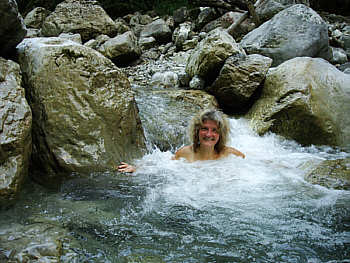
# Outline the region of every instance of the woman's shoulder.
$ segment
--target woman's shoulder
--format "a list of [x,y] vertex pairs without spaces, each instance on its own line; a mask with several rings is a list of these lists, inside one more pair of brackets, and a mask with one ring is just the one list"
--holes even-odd
[[190,158],[193,154],[193,149],[192,145],[187,145],[189,146],[184,146],[179,149],[175,154],[174,159],[184,158],[188,160],[190,159]]
[[225,156],[225,157],[229,155],[229,154],[233,154],[237,156],[239,156],[243,158],[245,158],[245,155],[241,152],[234,148],[230,147],[225,147],[222,152],[221,155]]

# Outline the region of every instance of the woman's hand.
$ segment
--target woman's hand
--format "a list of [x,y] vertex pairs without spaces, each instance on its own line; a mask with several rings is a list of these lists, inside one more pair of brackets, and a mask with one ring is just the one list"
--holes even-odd
[[137,169],[134,167],[126,163],[122,162],[121,161],[121,165],[118,167],[118,171],[121,172],[132,173],[136,172]]

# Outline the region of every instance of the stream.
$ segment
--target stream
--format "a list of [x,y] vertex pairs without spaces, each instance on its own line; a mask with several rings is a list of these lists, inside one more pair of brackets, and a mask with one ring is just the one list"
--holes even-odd
[[[345,150],[324,146],[303,147],[293,141],[286,140],[274,134],[259,136],[252,131],[246,119],[230,116],[231,132],[231,146],[246,154],[246,159],[233,156],[220,160],[188,163],[183,160],[171,160],[172,154],[181,146],[188,143],[185,133],[190,116],[198,110],[197,106],[165,98],[154,89],[133,84],[149,152],[134,162],[140,169],[133,175],[114,172],[67,175],[59,179],[51,178],[42,186],[29,181],[19,200],[13,208],[2,212],[0,222],[2,228],[14,223],[25,225],[38,222],[58,225],[65,229],[71,238],[64,241],[64,254],[61,258],[62,262],[257,262],[321,262],[349,260],[350,226],[350,191],[332,190],[306,182],[303,177],[312,167],[324,160],[350,158],[350,153]],[[174,131],[165,136],[162,130]]]

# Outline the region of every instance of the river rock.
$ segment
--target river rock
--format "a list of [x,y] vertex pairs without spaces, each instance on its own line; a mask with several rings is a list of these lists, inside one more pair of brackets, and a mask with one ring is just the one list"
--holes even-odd
[[170,28],[163,19],[157,19],[151,23],[147,24],[142,30],[140,34],[140,38],[148,37],[152,37],[151,36],[155,38],[158,44],[164,44],[170,42],[171,42],[172,36],[172,32]]
[[332,58],[330,61],[332,64],[342,64],[347,62],[348,61],[346,52],[341,48],[331,47],[332,53],[333,53]]
[[211,108],[219,109],[219,105],[216,99],[213,95],[211,95],[204,91],[200,90],[183,90],[181,89],[176,91],[167,93],[168,96],[178,101],[184,101],[195,105],[202,109]]
[[318,165],[310,172],[305,175],[305,180],[313,184],[321,185],[331,189],[346,190],[350,190],[350,159],[326,160]]
[[248,54],[257,53],[274,59],[272,66],[277,66],[283,62],[295,57],[307,56],[312,57],[321,57],[327,60],[331,60],[332,54],[329,45],[327,25],[317,13],[310,8],[301,4],[296,4],[282,11],[276,15],[270,20],[264,23],[256,29],[245,35],[240,43]]
[[10,60],[6,60],[0,57],[0,146],[0,206],[9,205],[17,198],[28,173],[28,168],[32,145],[31,133],[32,123],[32,117],[31,110],[25,98],[25,92],[21,85],[21,81],[20,68],[18,64]]
[[178,50],[182,50],[183,48],[183,44],[189,37],[191,30],[191,23],[187,22],[188,23],[183,23],[178,26],[174,31],[172,36],[172,40],[173,42],[176,46]]
[[264,79],[268,70],[272,63],[272,59],[261,55],[255,54],[246,56],[239,54],[229,57],[226,61],[221,71],[219,76],[214,83],[212,92],[218,100],[221,106],[233,109],[240,109],[244,107],[255,91]]
[[[57,263],[61,262],[62,256],[64,252],[64,242],[69,242],[75,245],[74,249],[81,249],[76,241],[72,240],[73,239],[65,229],[52,225],[41,223],[26,225],[21,225],[17,223],[12,223],[10,228],[4,229],[0,229],[0,258],[5,262],[44,262]],[[78,260],[77,255],[73,256],[71,255],[76,253],[72,251],[65,251],[71,254],[69,260]]]
[[149,86],[153,87],[168,88],[175,88],[179,87],[179,81],[178,76],[175,72],[169,71],[165,72],[156,72],[152,77],[150,81]]
[[56,6],[55,11],[50,14],[42,25],[42,30],[41,32],[43,36],[57,36],[63,33],[78,33],[82,36],[83,42],[85,42],[96,37],[101,34],[104,34],[113,37],[117,34],[117,30],[115,22],[111,19],[98,2],[93,0],[89,1],[79,0],[67,0]]
[[80,34],[64,33],[63,33],[58,36],[58,37],[64,39],[73,41],[77,43],[82,44],[81,34],[80,36]]
[[190,89],[199,90],[204,90],[205,88],[205,80],[201,77],[199,75],[195,75],[191,80],[189,83],[189,87]]
[[338,66],[337,67],[339,70],[347,74],[350,74],[350,62],[347,62]]
[[105,56],[110,59],[118,66],[123,66],[127,65],[131,63],[135,60],[141,56],[141,50],[139,45],[138,40],[131,30],[125,33],[117,36],[105,42],[98,50]]
[[211,85],[218,75],[226,59],[230,56],[236,54],[245,54],[244,50],[243,50],[239,44],[237,44],[232,36],[228,34],[226,30],[215,29],[206,36],[195,48],[191,54],[186,65],[186,69],[185,70],[191,79],[196,75],[201,76],[207,83]]
[[36,7],[25,16],[24,21],[27,28],[31,28],[40,29],[42,26],[47,17],[50,13],[51,12],[42,7]]
[[270,19],[276,14],[292,5],[297,4],[303,4],[307,6],[310,6],[309,0],[264,0],[256,9],[256,11],[261,21],[266,21]]
[[27,32],[26,27],[24,21],[22,17],[19,13],[17,4],[15,0],[0,0],[0,56],[7,58],[12,58],[15,52],[15,48],[26,36]]
[[199,42],[199,38],[200,37],[196,36],[191,39],[187,40],[182,43],[182,49],[183,51],[187,51],[195,48]]
[[260,135],[270,131],[284,136],[288,139],[293,139],[304,145],[335,145],[343,147],[349,147],[350,143],[350,110],[349,106],[350,94],[349,86],[350,80],[350,76],[340,71],[335,67],[326,61],[320,58],[295,58],[285,62],[267,74],[261,93],[261,96],[246,116],[251,119],[251,123],[253,127]]
[[350,58],[350,25],[346,26],[345,26],[342,31],[342,35],[340,37],[340,41],[341,47],[345,50],[348,57]]
[[121,160],[130,160],[141,155],[144,144],[143,132],[138,114],[138,110],[130,84],[125,74],[108,59],[98,52],[75,42],[54,37],[50,38],[42,38],[26,39],[17,47],[19,59],[24,77],[25,85],[33,112],[33,130],[34,146],[32,162],[33,167],[47,173],[58,172],[78,172],[101,171],[112,169],[116,169]]
[[184,6],[174,11],[173,18],[176,25],[184,23],[190,16],[190,12],[186,9],[188,8]]
[[195,28],[197,31],[201,31],[204,26],[209,23],[221,17],[223,14],[219,9],[210,7],[205,7],[207,8],[203,8],[203,9],[199,14],[196,20],[195,24]]
[[[252,27],[252,22],[253,22],[252,18],[247,17],[243,22],[238,25],[232,34],[232,35],[236,41],[238,39],[249,32]],[[239,12],[232,12],[232,11],[224,14],[221,18],[221,20],[222,28],[226,29],[243,15],[243,13]]]

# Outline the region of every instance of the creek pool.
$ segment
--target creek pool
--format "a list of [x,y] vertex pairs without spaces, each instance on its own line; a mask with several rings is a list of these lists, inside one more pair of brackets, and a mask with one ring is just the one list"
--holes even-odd
[[286,141],[273,134],[261,137],[254,134],[243,119],[230,118],[233,133],[231,144],[246,154],[246,159],[230,156],[224,160],[198,162],[189,164],[181,160],[171,161],[171,151],[153,150],[135,162],[140,167],[137,173],[132,175],[115,172],[80,175],[72,174],[58,180],[53,178],[42,185],[29,182],[20,199],[12,209],[2,212],[0,219],[0,225],[16,223],[25,225],[40,222],[59,225],[69,233],[74,242],[65,241],[62,262],[321,262],[349,260],[350,208],[350,191],[332,190],[307,183],[303,178],[309,167],[326,159],[349,158],[349,153],[343,150],[326,147],[302,147],[292,141]]

